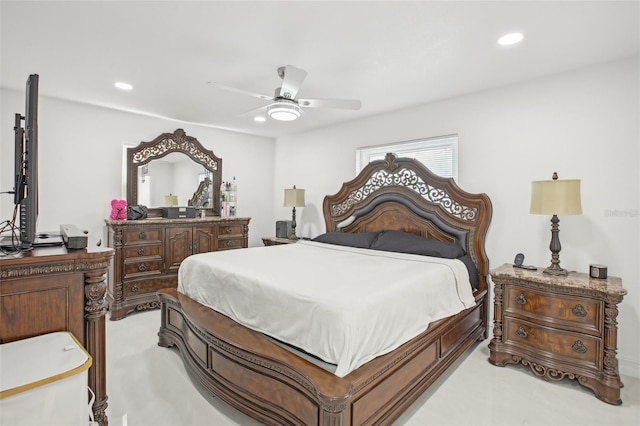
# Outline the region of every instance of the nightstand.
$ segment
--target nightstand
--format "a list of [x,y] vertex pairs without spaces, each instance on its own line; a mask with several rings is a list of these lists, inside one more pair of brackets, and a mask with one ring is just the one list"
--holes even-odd
[[274,237],[263,237],[262,240],[264,245],[267,246],[296,243],[298,241],[293,239]]
[[559,381],[565,378],[576,379],[578,383],[592,390],[597,398],[614,405],[621,405],[620,393],[621,383],[618,370],[617,349],[617,326],[618,306],[626,292],[620,278],[594,279],[583,273],[570,273],[566,278],[542,274],[543,267],[535,271],[516,268],[508,263],[490,272],[494,286],[494,336],[489,345],[490,353],[489,362],[500,367],[510,363],[527,365],[535,375],[550,381]]

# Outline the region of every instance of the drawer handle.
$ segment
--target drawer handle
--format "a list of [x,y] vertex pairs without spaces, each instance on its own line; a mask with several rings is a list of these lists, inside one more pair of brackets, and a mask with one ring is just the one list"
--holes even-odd
[[145,264],[143,263],[138,266],[138,270],[141,272],[146,271],[147,268]]
[[225,231],[227,234],[231,234],[232,233],[232,229],[231,227],[227,227],[226,226]]
[[587,312],[584,307],[580,304],[577,304],[572,310],[573,314],[579,317],[583,317],[587,316]]
[[145,250],[144,248],[140,248],[138,251],[138,255],[140,256],[144,256],[145,254]]
[[233,241],[231,240],[227,240],[226,242],[226,246],[228,247],[232,247],[233,245]]
[[520,305],[525,305],[527,302],[526,298],[523,293],[520,293],[515,299],[516,303]]
[[146,233],[144,231],[139,233],[139,239],[142,240],[146,240]]
[[139,290],[139,286],[136,284],[134,284],[131,289],[132,292],[137,292]]
[[587,347],[579,340],[577,340],[572,346],[573,351],[577,353],[583,354],[587,352]]
[[515,334],[519,337],[523,338],[527,338],[528,337],[528,333],[521,327],[519,326]]

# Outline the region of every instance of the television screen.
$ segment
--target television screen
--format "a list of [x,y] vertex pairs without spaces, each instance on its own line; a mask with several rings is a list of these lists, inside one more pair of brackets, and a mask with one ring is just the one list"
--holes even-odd
[[20,202],[20,238],[23,249],[31,247],[34,243],[36,239],[36,228],[38,212],[38,95],[39,77],[37,74],[29,75],[26,86],[25,124],[23,148],[23,182],[26,187],[26,191],[23,198]]
[[19,205],[25,196],[24,175],[24,154],[23,150],[24,134],[24,130],[22,126],[22,120],[24,117],[20,114],[16,112],[15,117],[14,133],[15,131],[14,168],[14,204]]

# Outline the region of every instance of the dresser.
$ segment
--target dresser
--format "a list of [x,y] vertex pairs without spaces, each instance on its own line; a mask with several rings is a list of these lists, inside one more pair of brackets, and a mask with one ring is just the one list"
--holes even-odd
[[215,216],[203,218],[175,219],[155,218],[133,221],[106,220],[109,246],[115,248],[115,257],[112,272],[109,277],[106,299],[109,305],[111,321],[122,319],[132,312],[159,308],[156,291],[165,288],[175,288],[177,284],[177,273],[181,263],[188,256],[199,253],[244,248],[248,247],[248,227],[250,218],[223,218]]
[[543,267],[535,271],[522,269],[506,264],[490,272],[494,286],[494,319],[493,338],[489,345],[491,363],[498,366],[504,366],[509,363],[520,364],[530,367],[532,373],[549,381],[558,381],[569,378],[592,390],[597,398],[614,405],[621,404],[620,393],[621,383],[618,370],[617,349],[617,326],[618,306],[626,293],[620,278],[593,279],[587,274],[571,272],[566,278],[542,274]]
[[31,251],[9,256],[0,256],[0,344],[60,331],[70,331],[92,356],[92,364],[88,371],[88,386],[93,390],[96,398],[92,408],[95,420],[102,426],[107,426],[106,344],[105,319],[107,308],[104,297],[106,289],[105,278],[115,250],[97,247],[73,250],[67,250],[64,246],[35,248]]

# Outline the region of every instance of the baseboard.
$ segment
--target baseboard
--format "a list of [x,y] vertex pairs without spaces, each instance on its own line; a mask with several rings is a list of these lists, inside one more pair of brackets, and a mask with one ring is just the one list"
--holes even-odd
[[625,359],[618,356],[619,367],[619,371],[620,375],[626,376],[630,376],[636,378],[640,378],[640,364],[637,360]]

